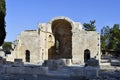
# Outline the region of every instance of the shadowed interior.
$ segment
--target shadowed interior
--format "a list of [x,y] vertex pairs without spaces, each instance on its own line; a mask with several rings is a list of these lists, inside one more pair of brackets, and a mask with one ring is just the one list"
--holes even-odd
[[55,38],[55,43],[53,48],[51,49],[54,49],[52,55],[54,56],[51,58],[58,58],[56,59],[62,58],[71,59],[72,57],[72,31],[71,33],[72,28],[71,24],[67,21],[63,19],[59,19],[54,21],[53,20],[52,27],[52,31]]

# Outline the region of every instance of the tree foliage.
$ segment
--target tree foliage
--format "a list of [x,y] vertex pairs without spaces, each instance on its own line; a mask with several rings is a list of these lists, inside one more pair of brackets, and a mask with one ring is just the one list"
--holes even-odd
[[101,31],[101,49],[103,50],[107,49],[107,46],[110,34],[110,27],[108,26],[106,26],[102,28]]
[[101,49],[104,50],[110,50],[108,49],[116,50],[120,50],[120,25],[118,24],[114,24],[114,26],[110,28],[109,26],[103,27],[103,29],[101,29]]
[[12,49],[12,42],[4,42],[2,46],[3,50],[7,50],[5,51],[9,50],[8,51]]
[[110,31],[109,44],[108,45],[108,49],[116,49],[118,44],[120,41],[120,33],[119,24],[115,24],[113,27],[113,29],[112,27]]
[[0,0],[0,47],[3,43],[6,35],[5,26],[5,19],[6,11],[6,7],[5,0]]
[[90,19],[90,23],[84,23],[83,25],[85,30],[88,31],[96,31],[95,20],[91,21]]

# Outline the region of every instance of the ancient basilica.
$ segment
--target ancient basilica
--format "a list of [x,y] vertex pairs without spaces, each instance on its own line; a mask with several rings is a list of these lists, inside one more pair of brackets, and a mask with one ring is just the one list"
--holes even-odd
[[82,64],[84,63],[91,58],[96,58],[94,59],[99,60],[100,58],[100,34],[99,34],[95,31],[86,31],[83,29],[82,28],[82,24],[78,22],[75,22],[68,18],[68,17],[61,16],[59,17],[53,18],[53,19],[46,23],[39,23],[38,25],[38,29],[36,30],[26,30],[20,33],[20,35],[18,35],[17,39],[14,43],[13,46],[13,50],[11,54],[12,55],[8,55],[7,60],[12,61],[14,61],[15,58],[22,59],[23,61],[24,62],[37,63],[41,62],[45,60],[58,59],[71,59],[72,63],[78,63]]

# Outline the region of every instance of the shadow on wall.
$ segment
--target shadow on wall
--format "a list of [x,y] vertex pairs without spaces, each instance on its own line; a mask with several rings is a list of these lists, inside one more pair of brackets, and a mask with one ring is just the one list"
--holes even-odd
[[61,58],[72,59],[72,31],[71,33],[72,28],[71,24],[67,21],[63,19],[59,19],[52,22],[52,31],[55,41],[54,39],[55,43],[54,41],[55,44],[49,48],[48,53],[49,60],[50,59],[60,59]]

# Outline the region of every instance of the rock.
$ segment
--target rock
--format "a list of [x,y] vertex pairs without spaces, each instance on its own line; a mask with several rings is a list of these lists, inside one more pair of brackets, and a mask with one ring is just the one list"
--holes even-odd
[[14,63],[13,66],[23,66],[24,62],[23,64],[22,59],[14,59]]
[[120,66],[120,61],[116,59],[112,59],[111,61],[111,65],[114,66]]
[[91,58],[91,59],[87,61],[87,65],[90,66],[98,66],[99,65],[99,61],[94,58]]
[[71,59],[66,59],[66,64],[67,66],[71,66],[72,64]]

